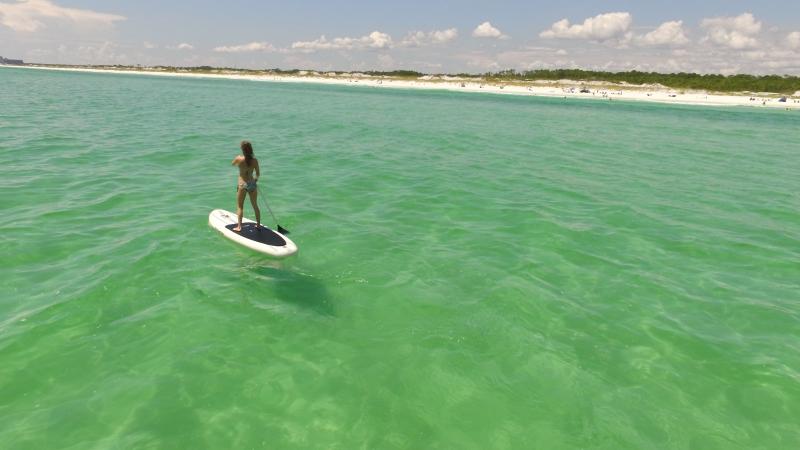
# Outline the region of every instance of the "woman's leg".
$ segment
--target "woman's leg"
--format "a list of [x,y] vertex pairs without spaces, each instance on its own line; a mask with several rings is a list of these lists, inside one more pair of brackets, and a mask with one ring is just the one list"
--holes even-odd
[[234,228],[233,231],[237,232],[241,231],[243,214],[243,209],[244,199],[246,194],[246,190],[240,186],[237,192],[237,214],[238,222],[237,227]]
[[257,189],[248,193],[250,201],[255,213],[256,217],[257,224],[260,228],[261,225],[260,216],[260,210],[257,203],[258,190]]

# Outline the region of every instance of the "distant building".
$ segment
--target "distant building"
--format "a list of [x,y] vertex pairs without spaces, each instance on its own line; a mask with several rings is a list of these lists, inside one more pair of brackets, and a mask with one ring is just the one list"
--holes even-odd
[[3,58],[5,57],[0,56],[0,64],[7,65],[24,65],[24,64],[23,60],[9,59]]

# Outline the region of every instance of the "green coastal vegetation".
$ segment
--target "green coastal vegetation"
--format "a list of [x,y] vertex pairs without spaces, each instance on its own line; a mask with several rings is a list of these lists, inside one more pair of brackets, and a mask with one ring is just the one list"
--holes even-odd
[[520,72],[511,69],[493,73],[487,73],[482,76],[488,79],[507,80],[561,80],[609,82],[636,85],[658,84],[675,89],[681,89],[700,90],[718,92],[763,92],[780,93],[790,95],[800,90],[800,77],[795,76],[765,75],[761,76],[742,74],[732,75],[685,73],[665,73],[632,71],[620,72],[591,71],[578,69],[556,69],[552,70],[544,69]]
[[80,65],[66,65],[36,64],[41,66],[52,67],[83,68],[119,70],[129,70],[208,74],[229,73],[245,75],[320,76],[362,76],[404,79],[416,79],[427,76],[434,80],[451,77],[473,80],[484,80],[488,82],[531,83],[544,81],[553,82],[563,80],[569,80],[575,82],[596,82],[637,86],[658,85],[677,90],[696,90],[723,93],[771,93],[781,95],[794,95],[800,91],[800,76],[780,75],[759,75],[739,74],[733,75],[686,73],[666,73],[633,71],[615,72],[597,71],[577,69],[541,69],[525,71],[517,71],[513,69],[485,73],[429,74],[412,70],[370,71],[353,72],[271,68],[267,69],[247,69],[227,67],[197,66],[190,67],[172,66]]

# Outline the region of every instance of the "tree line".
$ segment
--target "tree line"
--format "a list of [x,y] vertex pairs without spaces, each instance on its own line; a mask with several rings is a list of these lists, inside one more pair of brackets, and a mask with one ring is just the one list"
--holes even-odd
[[791,95],[800,90],[800,77],[784,75],[765,75],[761,76],[741,74],[728,76],[716,74],[642,72],[638,71],[614,72],[593,71],[577,69],[543,69],[518,72],[512,69],[491,73],[481,75],[488,79],[511,80],[559,80],[566,79],[576,81],[594,81],[619,83],[623,82],[636,85],[653,84],[658,84],[675,89],[685,89],[721,92],[767,92]]

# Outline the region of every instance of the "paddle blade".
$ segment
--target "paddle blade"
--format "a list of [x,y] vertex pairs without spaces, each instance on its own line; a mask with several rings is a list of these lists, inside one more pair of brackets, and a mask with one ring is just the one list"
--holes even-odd
[[288,230],[284,228],[278,224],[277,227],[279,233],[286,235],[290,234],[289,230]]

